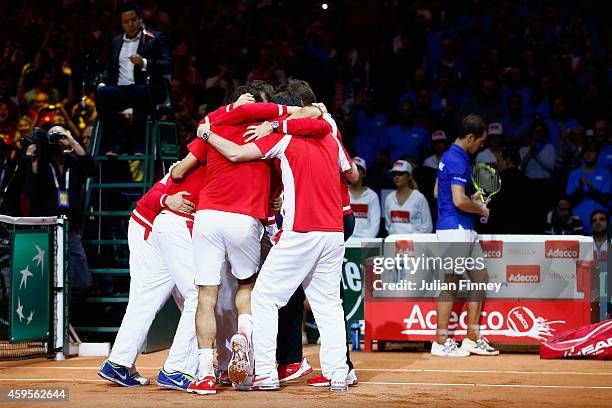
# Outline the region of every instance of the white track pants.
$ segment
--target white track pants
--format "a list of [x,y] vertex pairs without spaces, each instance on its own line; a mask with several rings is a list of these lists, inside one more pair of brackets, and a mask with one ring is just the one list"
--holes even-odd
[[333,372],[348,372],[346,361],[346,333],[343,315],[342,303],[339,297],[344,246],[343,234],[339,232],[317,232],[299,233],[291,231],[283,231],[278,242],[271,250],[258,277],[252,295],[252,309],[254,324],[253,339],[256,375],[266,375],[276,368],[276,341],[278,329],[278,309],[286,304],[299,285],[303,285],[306,297],[310,303],[321,337],[320,359],[323,376],[330,379]]
[[[143,292],[143,288],[149,279],[151,275],[159,275],[162,271],[156,270],[161,264],[161,252],[152,238],[152,234],[148,234],[145,228],[134,220],[130,218],[128,229],[128,242],[130,253],[129,265],[130,269],[130,285],[128,305],[108,360],[127,367],[133,366],[140,351],[155,315],[166,302],[171,291],[179,308],[182,308],[182,297],[173,288],[166,294],[151,301]],[[153,313],[151,320],[143,318],[143,308]]]

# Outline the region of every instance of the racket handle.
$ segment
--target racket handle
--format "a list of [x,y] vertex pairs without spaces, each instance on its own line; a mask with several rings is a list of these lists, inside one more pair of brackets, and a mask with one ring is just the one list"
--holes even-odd
[[486,224],[488,221],[488,217],[482,216],[480,217],[480,221],[482,224]]

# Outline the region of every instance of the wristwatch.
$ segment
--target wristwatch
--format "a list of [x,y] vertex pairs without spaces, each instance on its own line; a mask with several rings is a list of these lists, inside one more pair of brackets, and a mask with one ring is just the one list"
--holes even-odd
[[203,132],[202,137],[202,138],[204,141],[208,141],[212,132],[210,131],[212,130],[207,130]]
[[271,123],[272,131],[274,133],[278,133],[279,125],[279,121],[276,120]]

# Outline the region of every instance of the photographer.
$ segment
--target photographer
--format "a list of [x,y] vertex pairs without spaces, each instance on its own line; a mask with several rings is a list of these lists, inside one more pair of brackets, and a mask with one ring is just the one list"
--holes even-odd
[[91,285],[92,279],[79,233],[82,218],[81,207],[81,197],[82,189],[88,177],[93,175],[95,170],[93,158],[85,150],[63,126],[55,124],[34,129],[30,138],[25,141],[29,144],[26,150],[26,156],[31,163],[26,170],[26,177],[31,207],[31,216],[46,216],[67,215],[70,222],[70,237],[69,241],[70,263],[69,267],[70,283],[73,296],[79,297],[85,293]]

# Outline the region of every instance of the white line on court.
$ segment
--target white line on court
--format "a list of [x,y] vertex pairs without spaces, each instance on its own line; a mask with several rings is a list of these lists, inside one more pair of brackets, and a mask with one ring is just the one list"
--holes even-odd
[[612,386],[583,386],[549,385],[539,385],[505,384],[487,384],[465,383],[439,383],[417,382],[361,382],[360,380],[359,384],[378,385],[398,385],[421,386],[454,387],[492,387],[515,388],[542,388],[551,389],[549,388],[558,389],[595,389],[612,390]]
[[[612,386],[576,386],[554,385],[532,385],[510,384],[487,384],[465,383],[441,383],[419,382],[368,382],[359,382],[360,385],[385,385],[408,386],[417,386],[450,387],[487,387],[510,388],[543,389],[589,389],[612,390]],[[2,378],[0,381],[14,381],[37,382],[66,382],[89,383],[108,382],[105,380],[99,379],[84,379],[32,378]]]
[[[376,368],[365,368],[355,367],[358,372],[366,371],[377,372],[434,373],[480,374],[507,374],[530,375],[573,375],[596,376],[612,376],[612,371],[608,372],[575,372],[561,371],[557,372],[553,371],[523,371],[501,370],[462,370],[440,369],[398,369]],[[75,366],[17,366],[13,367],[0,368],[0,372],[11,369],[27,369],[70,370],[99,370],[100,366],[83,366],[79,367]],[[159,370],[160,367],[138,366],[138,370]],[[320,371],[320,368],[312,367],[316,371]]]

